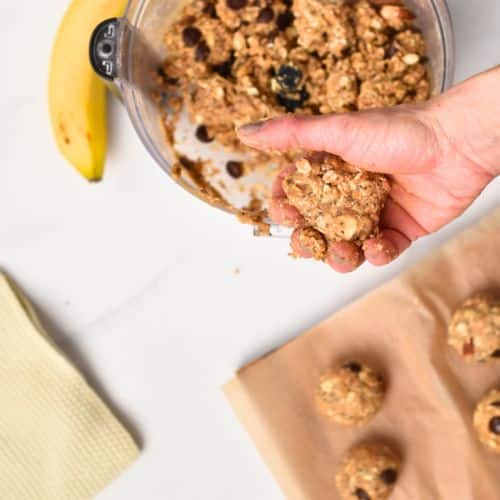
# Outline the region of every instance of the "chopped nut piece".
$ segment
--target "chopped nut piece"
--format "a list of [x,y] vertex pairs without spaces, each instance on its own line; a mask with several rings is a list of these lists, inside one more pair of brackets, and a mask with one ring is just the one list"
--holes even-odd
[[411,66],[416,64],[419,62],[420,58],[418,54],[411,53],[403,56],[403,60],[405,63],[406,64]]
[[312,167],[310,162],[305,158],[300,158],[302,159],[297,160],[296,165],[295,163],[298,172],[302,174],[307,175],[311,172]]
[[380,14],[388,23],[391,27],[395,29],[400,30],[406,26],[408,22],[416,18],[413,13],[404,7],[400,6],[392,5],[383,5],[380,11]]

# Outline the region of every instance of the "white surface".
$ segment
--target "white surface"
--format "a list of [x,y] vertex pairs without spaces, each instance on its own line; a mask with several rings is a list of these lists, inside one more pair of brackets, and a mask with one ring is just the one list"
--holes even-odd
[[[330,273],[323,265],[287,259],[287,241],[251,238],[250,229],[236,224],[232,218],[208,208],[176,187],[153,163],[145,153],[119,105],[112,103],[112,136],[106,180],[98,185],[87,185],[62,160],[55,149],[49,128],[46,107],[46,73],[52,38],[67,0],[18,0],[4,4],[5,63],[2,81],[2,149],[7,155],[0,184],[0,265],[19,281],[45,316],[50,328],[104,394],[108,394],[136,430],[144,444],[143,456],[131,469],[99,496],[101,500],[178,500],[217,499],[246,500],[282,498],[277,487],[233,415],[219,388],[242,363],[276,346],[397,273],[498,205],[499,185],[498,179],[462,218],[438,234],[421,241],[394,264],[381,270],[367,266],[354,274],[343,276]],[[499,63],[500,3],[496,0],[450,0],[457,36],[457,81]]]

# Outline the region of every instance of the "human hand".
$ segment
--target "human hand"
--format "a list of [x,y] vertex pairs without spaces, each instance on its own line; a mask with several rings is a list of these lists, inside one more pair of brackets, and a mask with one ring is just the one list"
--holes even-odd
[[[382,215],[380,235],[364,242],[362,251],[351,242],[337,242],[330,245],[327,261],[336,271],[349,272],[359,266],[365,258],[374,265],[387,264],[410,246],[411,242],[444,226],[462,213],[500,171],[500,66],[462,84],[424,104],[341,114],[309,117],[288,116],[242,127],[237,131],[242,142],[257,149],[281,151],[298,148],[310,151],[324,151],[341,156],[345,161],[372,171],[388,174],[392,181],[392,189]],[[296,227],[300,224],[301,217],[297,210],[288,204],[281,182],[293,167],[288,167],[279,173],[273,187],[269,211],[271,217],[276,223]],[[297,229],[292,236],[292,247],[298,256],[310,257],[306,249],[300,247]]]

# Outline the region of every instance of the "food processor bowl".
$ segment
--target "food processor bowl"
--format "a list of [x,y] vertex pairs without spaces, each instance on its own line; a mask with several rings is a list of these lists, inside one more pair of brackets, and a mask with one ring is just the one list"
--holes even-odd
[[[95,29],[90,46],[91,61],[96,72],[117,88],[135,129],[147,150],[165,172],[176,182],[192,194],[206,202],[206,198],[201,195],[198,186],[188,178],[175,175],[173,168],[175,161],[172,150],[167,141],[162,110],[152,97],[156,92],[154,75],[165,58],[164,38],[169,26],[186,2],[175,0],[130,0],[123,18],[104,21]],[[455,62],[454,39],[450,14],[445,0],[406,0],[406,5],[416,16],[416,25],[422,32],[427,44],[428,63],[431,75],[432,94],[437,95],[452,85]],[[179,150],[188,153],[190,158],[205,157],[212,159],[215,164],[224,165],[228,159],[238,159],[234,153],[230,154],[215,144],[202,145],[194,137],[194,126],[186,118],[179,123],[179,133],[175,135]],[[223,172],[220,180],[226,187],[224,195],[235,209],[243,207],[249,201],[242,195],[241,182],[236,182]],[[260,178],[250,175],[243,180],[247,185],[269,183],[272,177]],[[283,228],[272,227],[272,234],[283,234]],[[211,204],[226,211],[224,204],[211,201]]]

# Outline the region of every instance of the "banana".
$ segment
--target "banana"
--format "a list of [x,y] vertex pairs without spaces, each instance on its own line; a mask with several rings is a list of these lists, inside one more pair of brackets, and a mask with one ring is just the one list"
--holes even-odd
[[122,16],[128,0],[72,0],[61,22],[53,47],[50,65],[48,86],[49,94],[49,110],[52,127],[58,147],[65,158],[89,181],[99,181],[103,176],[107,144],[106,85],[94,72],[89,61],[89,42],[93,29],[102,21],[108,18]]

